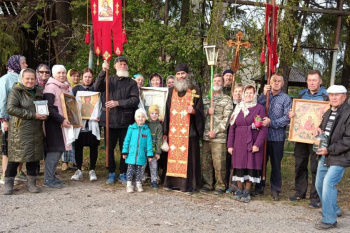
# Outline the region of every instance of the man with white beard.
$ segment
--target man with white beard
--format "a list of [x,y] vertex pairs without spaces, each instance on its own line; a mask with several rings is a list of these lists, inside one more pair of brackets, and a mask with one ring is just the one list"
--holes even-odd
[[[203,193],[207,193],[215,188],[214,194],[217,195],[223,194],[225,187],[226,165],[226,150],[227,126],[228,119],[232,112],[233,108],[233,104],[231,98],[227,95],[223,93],[224,81],[223,77],[219,74],[215,74],[213,81],[213,104],[210,108],[210,99],[207,95],[203,98],[205,121],[205,128],[203,138],[203,152],[201,156],[201,160],[202,178],[203,186],[199,191]],[[213,119],[213,126],[211,131],[210,129],[211,116]],[[214,176],[212,175],[214,170]]]
[[204,124],[203,102],[199,88],[193,85],[190,81],[188,75],[188,69],[187,65],[183,63],[179,63],[175,68],[175,74],[174,87],[169,89],[163,126],[164,134],[164,138],[168,138],[169,147],[168,156],[167,171],[164,183],[164,189],[169,190],[179,190],[188,194],[192,194],[200,183],[201,178],[200,163],[200,156],[199,139],[203,136]]
[[[102,65],[102,69],[95,83],[95,91],[101,92],[102,111],[100,119],[100,126],[109,127],[109,140],[108,163],[109,176],[106,182],[108,184],[114,184],[116,179],[116,173],[115,175],[116,165],[114,155],[114,150],[117,143],[119,140],[119,149],[122,151],[123,142],[127,132],[128,126],[134,123],[134,115],[139,103],[139,92],[136,81],[130,78],[129,79],[128,66],[128,61],[126,57],[120,56],[115,59],[114,63],[114,67],[117,71],[116,75],[109,75],[109,101],[106,102],[105,93],[106,84],[105,81],[106,73],[109,69],[109,63],[105,60]],[[124,159],[120,155],[120,171],[119,180],[124,184],[126,184],[126,176],[127,166]],[[106,126],[106,108],[110,108],[109,115],[109,125]]]

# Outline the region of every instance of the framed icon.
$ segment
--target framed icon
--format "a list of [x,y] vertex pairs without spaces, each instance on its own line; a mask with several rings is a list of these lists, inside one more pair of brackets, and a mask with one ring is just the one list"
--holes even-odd
[[71,95],[65,94],[62,93],[60,97],[61,99],[62,108],[64,117],[69,121],[72,126],[76,128],[80,128],[82,125],[81,113],[80,113],[77,102],[75,97]]

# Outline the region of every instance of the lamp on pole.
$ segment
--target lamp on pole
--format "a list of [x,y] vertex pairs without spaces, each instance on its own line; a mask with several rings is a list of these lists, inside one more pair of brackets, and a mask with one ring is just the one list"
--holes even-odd
[[[213,106],[213,80],[214,70],[214,66],[217,61],[218,55],[218,48],[216,48],[216,45],[205,45],[204,48],[206,55],[208,65],[211,67],[211,73],[210,92],[210,108],[214,107]],[[213,129],[213,115],[211,115],[210,118],[210,131],[214,130]]]

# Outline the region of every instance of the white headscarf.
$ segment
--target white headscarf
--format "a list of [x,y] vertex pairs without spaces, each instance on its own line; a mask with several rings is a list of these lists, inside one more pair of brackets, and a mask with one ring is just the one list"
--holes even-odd
[[[250,112],[249,111],[249,108],[255,107],[257,104],[257,100],[256,89],[255,87],[251,85],[247,85],[244,89],[242,99],[242,101],[236,105],[235,109],[230,118],[230,125],[232,125],[234,124],[237,117],[241,110],[245,118]],[[251,89],[252,88],[254,89],[255,93],[254,97],[252,102],[248,103],[246,103],[244,98],[244,94],[247,88]]]
[[[35,78],[35,71],[33,69],[27,68],[26,69],[22,69],[18,77],[18,82],[23,85],[24,85],[23,82],[23,74],[24,72],[33,73]],[[34,89],[34,85],[32,88],[30,88],[24,87],[29,90],[33,90]]]

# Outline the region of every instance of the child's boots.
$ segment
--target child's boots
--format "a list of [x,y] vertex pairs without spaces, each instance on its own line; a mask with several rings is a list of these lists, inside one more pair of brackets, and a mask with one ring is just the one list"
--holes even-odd
[[132,185],[132,181],[127,181],[127,185],[126,188],[127,193],[133,193],[134,191],[134,186]]
[[136,182],[136,188],[137,192],[143,192],[144,191],[142,187],[142,183],[140,182]]

